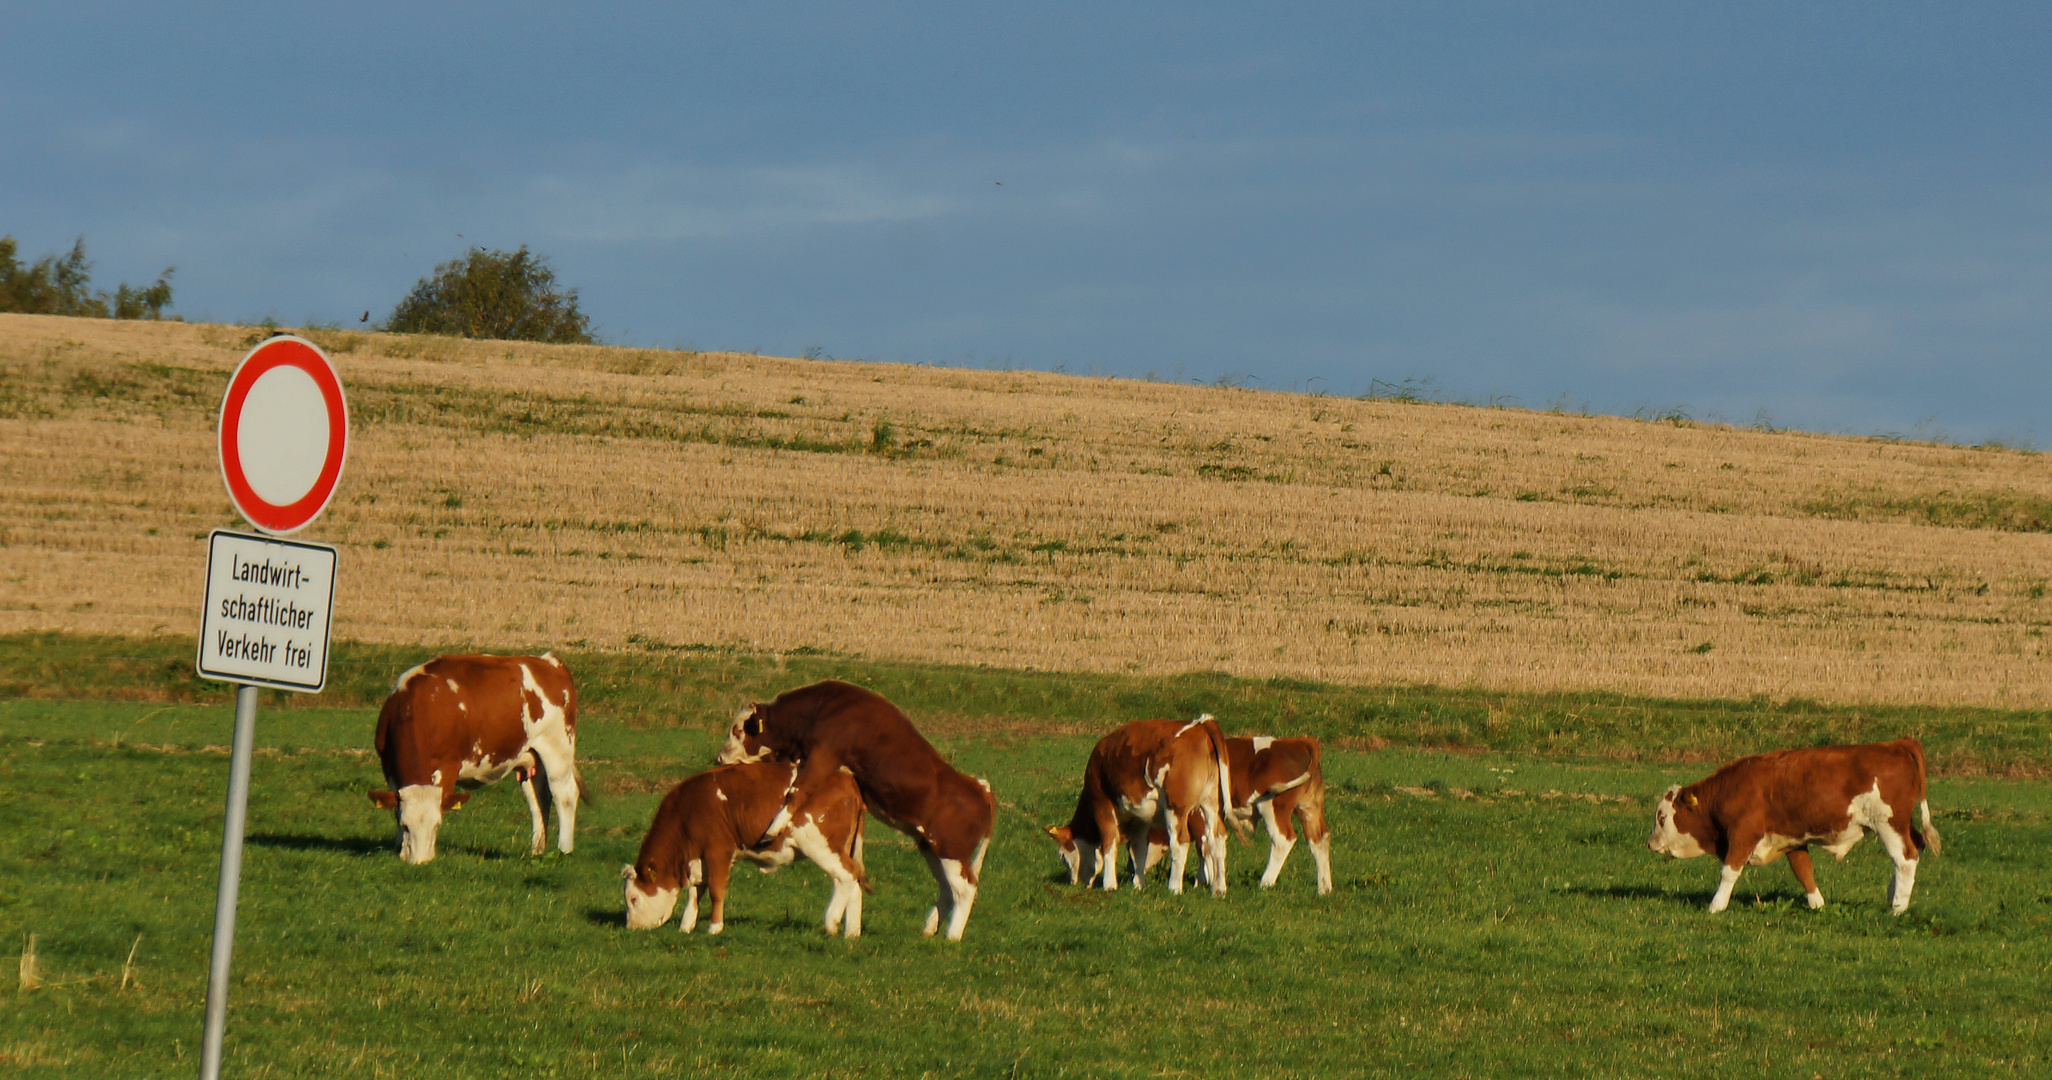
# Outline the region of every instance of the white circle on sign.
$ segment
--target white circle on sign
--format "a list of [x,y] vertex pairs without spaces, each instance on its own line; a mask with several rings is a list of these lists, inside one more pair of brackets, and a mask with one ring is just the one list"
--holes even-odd
[[237,427],[238,446],[263,449],[261,453],[245,452],[239,462],[251,489],[265,501],[279,507],[296,503],[311,491],[319,479],[329,448],[329,421],[327,407],[321,388],[305,370],[291,365],[279,365],[262,374],[251,387],[242,406]]

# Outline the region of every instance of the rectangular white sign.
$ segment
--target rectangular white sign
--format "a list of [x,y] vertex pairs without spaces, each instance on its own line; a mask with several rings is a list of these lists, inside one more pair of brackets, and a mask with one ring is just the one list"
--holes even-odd
[[218,530],[210,533],[206,596],[199,636],[197,670],[202,678],[318,693],[325,685],[337,559],[333,546]]

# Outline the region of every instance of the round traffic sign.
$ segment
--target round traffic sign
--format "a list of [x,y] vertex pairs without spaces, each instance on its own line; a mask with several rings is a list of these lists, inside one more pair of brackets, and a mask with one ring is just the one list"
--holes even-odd
[[222,404],[219,426],[219,460],[228,492],[238,511],[259,530],[276,535],[293,533],[310,523],[325,509],[339,481],[348,447],[348,415],[340,381],[331,363],[314,343],[289,334],[268,338],[246,355],[232,376]]

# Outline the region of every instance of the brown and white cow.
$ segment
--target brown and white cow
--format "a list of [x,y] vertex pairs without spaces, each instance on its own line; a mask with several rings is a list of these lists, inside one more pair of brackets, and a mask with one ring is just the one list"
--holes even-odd
[[[710,934],[723,932],[725,900],[732,866],[743,859],[767,873],[790,863],[800,853],[820,867],[834,883],[824,922],[826,933],[860,936],[862,895],[868,883],[862,862],[864,803],[851,774],[842,769],[828,775],[816,790],[793,792],[796,766],[767,761],[716,767],[681,781],[663,800],[645,837],[636,862],[622,868],[628,929],[650,929],[667,921],[682,888],[691,888],[678,929],[689,934],[697,924],[701,895],[709,901]],[[769,832],[770,823],[786,805],[787,795],[798,809],[779,831]]]
[[[1868,831],[1877,834],[1896,868],[1887,892],[1891,913],[1900,914],[1908,907],[1922,849],[1940,853],[1940,837],[1932,823],[1926,795],[1925,759],[1920,743],[1911,737],[1887,743],[1783,750],[1737,759],[1700,782],[1670,787],[1656,804],[1653,829],[1646,844],[1653,852],[1682,859],[1713,853],[1723,862],[1720,883],[1708,911],[1723,911],[1745,864],[1766,865],[1785,855],[1813,910],[1825,904],[1816,884],[1808,848],[1813,844],[1841,859]],[[1912,824],[1913,811],[1921,816],[1921,831]]]
[[[924,934],[933,935],[945,920],[949,940],[961,938],[977,893],[980,870],[994,826],[995,802],[987,783],[954,770],[891,702],[862,687],[831,680],[784,692],[771,702],[751,704],[739,712],[717,760],[723,764],[774,758],[801,766],[793,786],[802,791],[815,790],[826,777],[844,768],[852,774],[871,814],[910,837],[925,859],[938,887],[938,898],[925,923]],[[772,833],[791,817],[788,805],[771,824]]]
[[426,863],[435,857],[437,832],[444,812],[460,808],[477,788],[515,774],[533,819],[532,855],[545,850],[547,800],[554,803],[561,852],[573,850],[576,807],[583,790],[575,767],[576,690],[570,673],[552,653],[541,656],[444,656],[402,673],[381,711],[374,741],[389,789],[369,792],[373,804],[396,812],[400,858],[409,863]]
[[1226,892],[1225,808],[1231,805],[1232,784],[1229,749],[1217,722],[1207,713],[1193,721],[1145,720],[1130,722],[1100,739],[1090,753],[1076,807],[1069,825],[1044,829],[1058,844],[1072,884],[1100,877],[1104,890],[1117,889],[1116,852],[1121,840],[1126,844],[1131,885],[1137,889],[1144,886],[1150,829],[1161,827],[1170,857],[1169,889],[1181,893],[1191,833],[1199,839],[1203,878],[1216,895]]
[[[1228,811],[1236,822],[1248,826],[1256,816],[1263,822],[1270,840],[1269,860],[1260,881],[1261,888],[1273,887],[1298,838],[1291,818],[1299,819],[1314,860],[1319,895],[1331,893],[1330,834],[1323,811],[1324,789],[1318,741],[1310,737],[1228,736],[1226,742],[1229,753],[1232,800]],[[1150,831],[1147,864],[1151,869],[1168,849],[1166,833],[1158,829]]]

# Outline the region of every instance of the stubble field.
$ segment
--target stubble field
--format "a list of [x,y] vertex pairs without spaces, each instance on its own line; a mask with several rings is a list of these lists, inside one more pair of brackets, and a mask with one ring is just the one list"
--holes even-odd
[[[2052,607],[2052,477],[2039,454],[1665,422],[1325,397],[1041,374],[323,332],[350,392],[357,439],[340,495],[311,535],[342,547],[337,634],[370,642],[827,652],[880,659],[1150,675],[1200,670],[1357,683],[1424,683],[1510,690],[1597,689],[1640,695],[2042,708],[2052,703],[2043,636]],[[227,373],[257,336],[245,328],[0,317],[0,632],[185,633],[206,529],[228,522],[210,433]]]

